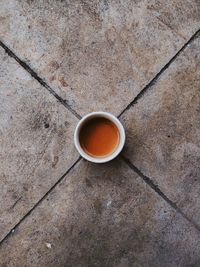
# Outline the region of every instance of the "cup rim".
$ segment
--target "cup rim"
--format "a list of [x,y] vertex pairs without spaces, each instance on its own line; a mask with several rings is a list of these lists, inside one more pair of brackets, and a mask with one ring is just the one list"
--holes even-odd
[[[84,116],[78,123],[75,129],[74,136],[74,143],[77,150],[82,157],[91,162],[96,163],[104,163],[110,161],[116,157],[117,157],[123,148],[125,143],[125,131],[123,126],[117,117],[110,113],[101,111],[96,111],[98,112],[92,112]],[[97,117],[103,117],[108,119],[114,123],[118,129],[119,131],[120,136],[120,140],[118,145],[116,149],[112,153],[107,156],[103,157],[93,157],[86,153],[82,148],[79,141],[79,136],[80,130],[84,123],[85,123],[90,119],[94,118]]]

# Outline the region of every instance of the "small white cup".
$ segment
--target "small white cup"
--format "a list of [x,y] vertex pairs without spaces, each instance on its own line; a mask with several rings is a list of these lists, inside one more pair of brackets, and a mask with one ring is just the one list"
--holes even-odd
[[[74,143],[76,148],[81,156],[87,160],[94,163],[104,163],[110,161],[116,157],[121,151],[125,143],[125,133],[124,128],[120,121],[113,115],[111,113],[103,112],[92,112],[82,118],[77,125],[75,130],[74,137]],[[107,119],[114,123],[118,129],[120,137],[118,146],[117,147],[113,152],[113,153],[108,155],[104,157],[94,157],[90,155],[87,154],[82,148],[80,144],[79,137],[80,131],[83,125],[88,121],[94,118],[99,118],[102,117]]]

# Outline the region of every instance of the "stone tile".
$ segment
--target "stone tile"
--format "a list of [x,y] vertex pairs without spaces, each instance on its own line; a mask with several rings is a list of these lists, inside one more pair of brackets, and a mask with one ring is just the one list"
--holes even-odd
[[144,96],[129,110],[122,117],[127,133],[127,142],[125,152],[126,155],[143,173],[151,178],[171,200],[175,201],[185,212],[200,224],[200,213],[199,209],[200,203],[199,197],[200,191],[200,107],[200,35],[179,56],[162,75],[155,85],[150,88]]
[[118,159],[110,163],[102,165],[91,164],[82,160],[75,167],[47,197],[21,224],[12,235],[2,245],[0,249],[0,261],[3,266],[49,266],[107,266],[120,267],[133,266],[176,267],[193,266],[200,261],[199,255],[200,239],[200,234],[172,209],[121,160]]
[[73,144],[73,132],[77,119],[47,91],[22,68],[1,49],[0,50],[0,153],[0,241],[9,231],[33,206],[68,169],[78,157]]
[[148,4],[147,3],[147,8],[160,22],[164,24],[175,33],[180,36],[186,40],[192,36],[200,27],[200,4],[199,0],[187,0],[183,1],[179,0],[168,1],[167,3],[161,0],[157,0],[153,1],[151,0],[147,0]]
[[[191,0],[189,6],[188,2],[179,4],[180,1],[171,1],[176,3],[167,5],[157,1],[136,1],[127,0],[95,1],[82,0],[70,1],[30,1],[10,0],[1,2],[0,15],[1,22],[0,27],[1,39],[21,58],[27,61],[52,87],[58,94],[68,101],[69,105],[82,115],[94,110],[106,110],[118,115],[141,90],[174,55],[194,32],[200,22],[199,5],[195,0]],[[195,14],[194,19],[191,19],[191,14]],[[184,16],[186,22],[182,24]],[[161,15],[158,14],[161,9]],[[193,8],[187,9],[188,6]]]

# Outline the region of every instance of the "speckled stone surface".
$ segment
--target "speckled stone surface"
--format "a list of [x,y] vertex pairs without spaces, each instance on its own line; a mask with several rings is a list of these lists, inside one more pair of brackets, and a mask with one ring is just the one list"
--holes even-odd
[[200,234],[193,228],[169,206],[124,163],[120,158],[111,163],[104,165],[93,165],[82,160],[75,167],[24,222],[16,230],[13,235],[0,249],[0,254],[2,266],[34,266],[47,267],[61,266],[65,267],[78,266],[90,266],[137,267],[141,266],[146,267],[179,267],[198,266],[200,259],[199,251],[200,241]]
[[200,17],[200,4],[199,0],[185,0],[183,1],[179,0],[167,1],[167,2],[160,0],[147,0],[146,2],[147,8],[156,18],[161,21],[160,22],[164,24],[170,29],[177,35],[178,35],[186,40],[199,29],[200,23],[199,19]]
[[82,115],[95,110],[107,110],[117,115],[163,67],[193,34],[198,29],[200,13],[200,6],[196,0],[184,1],[172,1],[167,5],[162,1],[133,1],[129,0],[123,1],[115,0],[107,1],[103,0],[99,1],[76,0],[72,1],[49,1],[43,0],[37,1],[1,0],[0,17],[0,29],[1,39],[44,78],[61,97],[65,99],[70,106]]
[[171,65],[157,82],[140,100],[123,115],[122,120],[124,122],[128,136],[127,141],[125,154],[143,173],[153,179],[160,188],[165,193],[183,209],[190,217],[194,219],[200,224],[199,198],[200,190],[200,185],[199,181],[200,177],[200,36],[198,36]]
[[2,48],[0,48],[0,145],[0,241],[10,230],[14,226],[68,169],[75,161],[78,157],[72,142],[73,138],[73,132],[77,119],[48,92],[36,81],[18,64],[6,54]]
[[[200,214],[199,210],[200,147],[200,35],[200,0],[173,0],[169,1],[153,0],[23,0],[0,0],[0,267],[200,267]],[[112,162],[100,165],[89,163],[80,158],[73,145],[73,133],[79,117],[76,113],[82,115],[95,110],[109,111],[117,115],[122,114],[120,118],[125,127],[127,139],[125,148],[120,157]]]

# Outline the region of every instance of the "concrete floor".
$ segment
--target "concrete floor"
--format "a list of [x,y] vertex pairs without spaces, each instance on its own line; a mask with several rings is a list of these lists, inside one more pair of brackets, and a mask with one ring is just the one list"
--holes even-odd
[[[155,0],[67,0],[0,0],[0,179],[0,267],[149,267],[200,267],[200,82],[200,0],[173,0],[169,1]],[[119,157],[110,163],[99,165],[89,163],[80,158],[73,145],[73,133],[78,120],[86,113],[98,110],[108,111],[118,116],[125,127],[127,138],[125,149]]]

